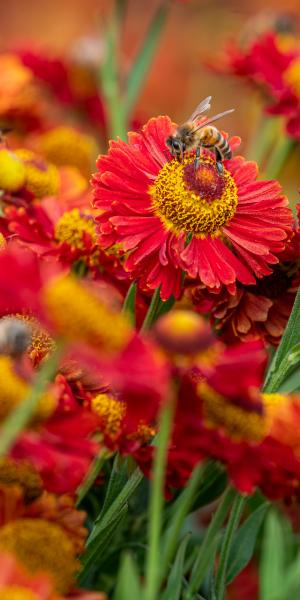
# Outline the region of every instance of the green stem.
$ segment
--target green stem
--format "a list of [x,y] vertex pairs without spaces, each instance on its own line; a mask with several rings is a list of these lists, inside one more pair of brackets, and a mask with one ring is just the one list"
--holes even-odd
[[101,92],[104,100],[107,123],[108,134],[110,138],[114,138],[119,137],[126,141],[127,135],[127,123],[125,115],[123,101],[120,86],[120,76],[118,62],[118,44],[120,36],[120,29],[121,21],[124,9],[124,0],[117,0],[115,4],[114,10],[109,21],[106,39],[106,58],[100,70]]
[[200,587],[204,579],[214,554],[220,530],[229,510],[236,493],[236,492],[233,488],[229,487],[225,493],[206,531],[198,554],[191,573],[189,584],[185,593],[184,598],[186,600],[192,600],[195,594]]
[[149,507],[149,543],[146,566],[146,584],[144,596],[144,600],[156,600],[157,594],[159,588],[161,567],[160,542],[162,523],[162,516],[164,501],[164,493],[165,473],[167,461],[167,452],[173,417],[174,406],[173,399],[169,399],[164,405],[162,409],[159,421],[159,429],[158,444],[156,447],[153,468],[153,478],[151,487]]
[[19,435],[30,421],[36,410],[42,394],[44,393],[48,384],[54,377],[57,371],[59,362],[62,352],[62,347],[59,345],[47,361],[43,365],[37,375],[27,396],[7,418],[4,422],[1,428],[0,447],[0,456],[5,455],[12,446]]
[[76,507],[80,504],[92,486],[101,470],[105,462],[110,455],[109,451],[103,450],[94,460],[83,482],[79,487],[77,491],[77,498]]
[[223,539],[220,555],[220,559],[217,572],[216,581],[216,600],[224,600],[225,589],[226,585],[226,578],[229,555],[233,540],[234,534],[239,523],[246,501],[246,497],[239,494],[235,498],[228,522]]
[[167,2],[162,2],[157,9],[153,17],[141,47],[137,54],[134,64],[128,76],[127,83],[127,89],[124,102],[125,115],[130,115],[134,107],[150,68],[156,51],[160,37],[166,21],[167,13]]
[[278,136],[278,132],[280,123],[278,117],[273,118],[271,117],[267,117],[266,114],[262,113],[259,119],[254,135],[250,141],[245,153],[248,160],[254,160],[262,167],[265,158],[274,144]]
[[295,143],[293,139],[281,134],[267,163],[266,167],[264,171],[264,177],[267,179],[273,179],[277,178],[281,171]]
[[155,320],[157,313],[161,306],[162,306],[163,302],[160,298],[160,287],[155,290],[155,291],[152,297],[151,302],[144,320],[143,324],[141,328],[141,332],[143,332],[151,327]]

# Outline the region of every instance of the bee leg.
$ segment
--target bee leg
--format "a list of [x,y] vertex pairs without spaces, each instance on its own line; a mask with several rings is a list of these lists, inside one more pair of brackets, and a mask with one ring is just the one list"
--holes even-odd
[[223,169],[222,156],[219,150],[215,146],[216,163],[216,167],[219,175],[222,175],[223,173]]
[[195,171],[198,170],[200,164],[201,148],[199,144],[196,149],[196,156],[194,165],[194,169]]

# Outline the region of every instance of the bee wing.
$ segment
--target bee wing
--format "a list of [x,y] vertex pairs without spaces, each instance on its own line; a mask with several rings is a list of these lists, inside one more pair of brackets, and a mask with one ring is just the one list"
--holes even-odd
[[194,111],[188,120],[188,121],[192,121],[196,120],[198,116],[209,110],[210,110],[211,106],[210,102],[212,97],[210,95],[199,103]]
[[208,120],[204,122],[199,126],[192,131],[195,132],[204,127],[205,127],[225,116],[232,113],[236,109],[229,109],[229,110],[222,112],[214,116]]

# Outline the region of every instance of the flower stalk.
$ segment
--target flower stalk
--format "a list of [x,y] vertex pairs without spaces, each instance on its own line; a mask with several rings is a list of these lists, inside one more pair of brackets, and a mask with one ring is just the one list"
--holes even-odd
[[163,518],[164,492],[165,474],[167,462],[167,452],[174,412],[174,400],[172,396],[164,405],[161,411],[159,421],[159,434],[154,458],[153,471],[153,477],[151,489],[149,508],[149,544],[146,563],[146,584],[144,596],[144,600],[156,600],[156,596],[159,588],[160,580],[161,563],[160,552],[160,541]]

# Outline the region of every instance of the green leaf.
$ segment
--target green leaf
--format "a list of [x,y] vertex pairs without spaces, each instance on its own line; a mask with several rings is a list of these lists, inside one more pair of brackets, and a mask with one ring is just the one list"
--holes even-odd
[[229,554],[228,567],[226,574],[226,581],[228,585],[243,569],[248,563],[253,555],[256,539],[269,505],[268,501],[264,501],[245,521],[235,534],[234,540]]
[[163,577],[168,568],[169,563],[171,562],[178,546],[178,542],[183,524],[186,517],[190,512],[193,505],[194,498],[200,485],[203,476],[204,466],[200,463],[194,470],[185,489],[175,503],[172,517],[170,520],[169,526],[164,536],[163,541],[161,576]]
[[123,314],[128,317],[129,320],[132,325],[135,326],[135,313],[136,295],[136,291],[137,287],[135,282],[133,282],[130,286],[127,293],[126,297],[125,297],[122,309]]
[[[275,372],[273,373],[271,378],[268,384],[263,391],[270,392],[278,391],[281,386],[284,388],[284,384],[286,380],[296,368],[300,362],[300,343],[297,343],[285,356]],[[300,383],[299,371],[298,373],[298,386]]]
[[223,467],[221,467],[219,463],[211,460],[206,463],[206,467],[205,471],[203,475],[203,482],[195,499],[193,504],[192,511],[194,511],[200,508],[209,504],[221,496],[225,489],[227,484],[227,476],[226,472]]
[[79,487],[76,492],[77,496],[76,506],[80,506],[79,505],[85,497],[94,483],[100,472],[103,466],[109,455],[105,450],[102,450],[100,454],[96,456],[83,482]]
[[285,572],[284,582],[282,582],[281,597],[278,596],[278,600],[291,600],[291,598],[298,598],[300,591],[300,554],[299,551],[296,558],[286,573]]
[[300,391],[300,369],[296,368],[292,373],[287,376],[284,381],[278,388],[278,392],[292,393],[293,392]]
[[127,461],[123,459],[117,454],[115,457],[104,501],[101,511],[95,521],[95,525],[102,519],[107,510],[118,496],[124,487],[128,480]]
[[236,492],[233,488],[229,487],[226,491],[207,529],[195,560],[187,589],[184,594],[184,600],[193,600],[195,592],[197,592],[201,585],[211,564],[213,563],[218,545],[219,543],[221,528],[236,495]]
[[245,496],[237,494],[234,500],[224,534],[220,551],[219,561],[216,576],[216,596],[217,600],[224,600],[226,585],[226,576],[231,548],[236,530],[244,509],[246,501]]
[[141,48],[138,53],[136,60],[128,76],[124,102],[125,114],[130,114],[135,105],[137,99],[143,84],[148,74],[155,52],[156,52],[160,36],[166,20],[167,12],[167,3],[160,3],[155,13],[147,33],[146,34]]
[[79,578],[80,583],[83,584],[90,571],[98,567],[101,563],[105,555],[111,550],[110,543],[115,534],[116,530],[120,530],[121,525],[126,517],[128,510],[127,504],[124,504],[109,522],[102,526],[101,531],[90,542],[82,558],[83,567],[80,573]]
[[260,600],[279,600],[278,594],[282,587],[284,580],[285,547],[283,526],[280,517],[276,511],[272,509],[267,516],[262,547],[262,552],[260,568]]
[[184,573],[184,561],[188,543],[191,536],[188,532],[181,541],[177,552],[175,560],[170,572],[167,582],[167,587],[162,595],[161,600],[180,600],[182,588]]
[[300,341],[300,289],[299,287],[295,300],[291,314],[280,344],[273,358],[267,374],[264,387],[264,391],[268,391],[272,387],[273,377],[275,377],[280,365],[286,356]]
[[141,329],[141,333],[151,328],[157,318],[158,313],[160,312],[164,303],[160,297],[160,285],[154,292],[147,312],[145,317]]
[[173,295],[171,295],[166,301],[162,303],[157,312],[157,319],[164,315],[165,314],[170,311],[175,303],[175,299]]
[[121,565],[119,570],[115,592],[113,596],[113,600],[141,600],[142,596],[142,592],[137,568],[133,556],[129,553],[125,553],[121,560]]

